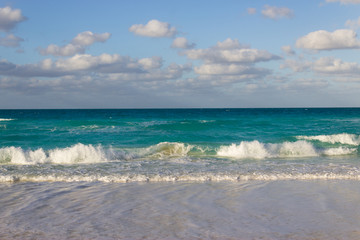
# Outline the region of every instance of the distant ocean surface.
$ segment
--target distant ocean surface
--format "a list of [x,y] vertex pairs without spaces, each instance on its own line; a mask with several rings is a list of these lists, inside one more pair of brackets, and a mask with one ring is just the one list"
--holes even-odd
[[[360,210],[357,202],[360,197],[360,174],[360,108],[298,108],[294,109],[136,109],[68,110],[0,110],[0,217],[0,239],[26,238],[47,239],[79,238],[90,239],[209,239],[324,239],[335,236],[331,233],[338,222],[333,219],[351,221],[337,232],[339,239],[357,239],[360,235]],[[277,229],[270,224],[276,214],[259,213],[256,206],[248,207],[247,221],[233,214],[246,203],[262,201],[273,194],[278,196],[287,192],[298,194],[298,198],[280,198],[286,209],[296,206],[301,211],[305,202],[298,202],[299,198],[307,200],[311,215],[298,216],[294,213],[278,212],[287,221],[300,220],[291,225]],[[326,212],[329,194],[336,200],[345,188],[352,192],[351,199],[347,199],[344,209],[338,209],[334,212]],[[304,222],[317,217],[321,226],[310,231],[315,225]],[[219,204],[227,209],[232,209],[233,215],[225,211],[213,213]],[[261,202],[263,207],[269,204],[268,212],[274,207],[275,202]],[[75,219],[71,225],[66,225],[65,219]],[[190,214],[203,208],[203,212],[194,216]],[[254,195],[240,195],[246,189]],[[168,222],[173,222],[177,228],[171,230]],[[217,215],[221,222],[211,225]],[[203,220],[195,220],[201,213],[205,216]],[[315,195],[325,191],[325,196]],[[246,198],[239,203],[239,196]],[[339,207],[334,199],[333,206]],[[278,224],[285,224],[277,218]],[[241,223],[243,228],[235,227]],[[101,209],[95,214],[95,208]],[[55,211],[62,217],[56,217]],[[335,185],[336,189],[328,190]],[[171,207],[165,204],[175,204]]]

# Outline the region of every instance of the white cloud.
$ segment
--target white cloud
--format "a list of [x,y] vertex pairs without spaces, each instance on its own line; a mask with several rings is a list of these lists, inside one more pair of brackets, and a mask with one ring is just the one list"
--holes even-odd
[[257,75],[266,73],[270,72],[268,70],[259,68],[255,68],[251,66],[235,64],[204,64],[202,65],[194,68],[195,73],[202,75]]
[[283,17],[289,18],[293,17],[293,10],[290,9],[285,7],[277,7],[273,6],[265,5],[263,10],[262,11],[262,15],[265,17],[272,19],[276,19],[285,18]]
[[342,78],[342,82],[348,79],[348,81],[353,81],[353,79],[360,80],[359,76],[360,74],[360,64],[356,62],[344,62],[343,60],[332,57],[323,57],[314,61],[310,61],[298,60],[287,59],[284,63],[280,65],[281,69],[289,68],[296,72],[300,72],[311,71],[315,73],[323,75],[327,75],[327,77],[346,77]]
[[159,21],[154,19],[155,20],[150,20],[146,25],[140,24],[136,24],[132,25],[129,29],[130,32],[132,32],[137,35],[149,37],[172,37],[176,35],[177,31],[175,27],[171,27],[169,23]]
[[132,81],[136,82],[141,81],[146,81],[153,82],[154,85],[160,85],[159,81],[161,82],[164,80],[173,80],[181,78],[184,72],[190,71],[192,69],[190,64],[181,65],[173,63],[163,69],[158,68],[154,69],[150,69],[149,71],[135,72],[130,72],[112,73],[107,75],[109,80],[114,81]]
[[235,40],[229,38],[222,42],[218,42],[215,46],[205,49],[193,49],[185,51],[184,53],[189,59],[198,60],[202,60],[206,63],[240,63],[245,64],[259,62],[264,61],[268,61],[276,59],[279,59],[279,57],[270,53],[266,50],[262,50],[247,48],[249,46],[241,45],[236,38]]
[[79,53],[83,53],[85,52],[85,48],[84,47],[79,45],[75,45],[70,43],[64,46],[58,46],[54,44],[50,44],[49,46],[44,49],[39,49],[40,54],[43,55],[63,56],[72,56]]
[[91,45],[96,42],[104,42],[110,38],[111,34],[107,32],[99,34],[97,33],[93,33],[90,31],[84,31],[86,32],[79,33],[72,41],[73,44],[83,46],[87,46]]
[[5,60],[0,60],[0,75],[28,78],[35,77],[50,77],[55,78],[65,76],[90,76],[102,74],[103,78],[108,78],[108,76],[131,76],[134,80],[149,79],[157,80],[164,79],[168,79],[180,77],[183,72],[191,69],[191,65],[186,65],[170,64],[167,68],[163,69],[162,64],[163,61],[161,57],[155,57],[138,59],[134,59],[127,56],[121,56],[117,54],[102,54],[98,56],[94,56],[87,54],[78,54],[69,58],[55,60],[55,61],[49,58],[35,64],[16,65]]
[[102,54],[98,56],[94,56],[87,54],[78,54],[70,58],[64,59],[60,59],[54,63],[53,67],[57,70],[65,72],[73,71],[86,70],[94,69],[103,65],[110,65],[118,62],[122,60],[120,56],[121,55],[115,54],[112,55],[108,54]]
[[174,39],[172,44],[171,47],[174,48],[190,49],[195,47],[195,44],[193,43],[189,43],[187,39],[184,37],[178,37]]
[[195,60],[202,60],[207,63],[252,63],[264,61],[269,61],[274,59],[278,59],[278,57],[272,54],[265,50],[251,49],[217,49],[212,48],[208,49],[199,49],[189,50],[185,53],[188,58]]
[[283,69],[289,68],[293,70],[295,72],[302,72],[307,70],[310,69],[313,63],[308,61],[302,61],[291,59],[286,59],[283,64],[280,65],[280,68]]
[[283,52],[284,52],[288,55],[290,56],[295,55],[295,51],[290,47],[292,46],[284,46],[281,48]]
[[234,64],[225,65],[223,64],[204,64],[202,65],[194,68],[195,72],[195,73],[199,74],[210,75],[227,75],[240,74],[250,69],[250,67],[249,66]]
[[17,9],[11,9],[13,8],[6,6],[8,7],[0,8],[0,31],[5,31],[7,32],[14,28],[17,24],[27,19],[22,15],[21,10]]
[[257,14],[256,13],[256,8],[248,8],[247,11],[248,14],[251,15]]
[[326,0],[326,2],[340,2],[342,4],[360,4],[360,0]]
[[138,63],[143,66],[144,69],[154,69],[159,68],[163,65],[162,64],[163,61],[161,57],[154,57],[150,58],[144,58],[139,60]]
[[194,68],[194,72],[199,75],[196,79],[203,81],[207,81],[212,85],[218,85],[222,83],[227,84],[232,84],[240,81],[243,82],[261,78],[271,73],[271,71],[267,69],[254,67],[254,64],[258,62],[274,60],[280,58],[264,50],[252,49],[245,45],[240,44],[238,40],[229,38],[222,42],[218,42],[215,46],[205,49],[196,49],[188,50],[183,52],[189,59],[196,60],[200,60],[204,62],[203,64]]
[[357,35],[355,31],[348,29],[340,29],[333,32],[330,32],[323,30],[312,32],[304,36],[297,40],[296,45],[299,49],[300,48],[315,50],[326,50],[341,49],[345,49],[360,48],[360,42],[357,38]]
[[319,73],[332,75],[336,74],[337,75],[346,75],[355,77],[359,78],[358,77],[360,73],[360,64],[356,62],[345,62],[340,59],[336,59],[332,57],[323,57],[314,62],[313,66],[313,70]]
[[63,46],[59,46],[54,44],[51,44],[44,49],[40,48],[39,49],[39,53],[43,55],[64,56],[72,56],[76,54],[83,53],[85,52],[85,47],[93,44],[96,42],[104,42],[110,38],[111,34],[106,32],[107,33],[100,33],[102,34],[94,33],[93,33],[89,31],[85,31],[85,32],[80,33],[68,44]]
[[358,29],[360,26],[360,16],[358,19],[354,20],[347,20],[345,24],[346,26],[352,29]]
[[0,44],[1,46],[10,47],[17,47],[19,46],[21,41],[23,41],[25,40],[12,34],[8,34],[4,37],[0,37]]
[[233,39],[229,38],[221,42],[217,42],[216,46],[212,47],[214,48],[223,49],[239,49],[250,48],[250,46],[248,45],[244,45],[239,43],[238,39]]

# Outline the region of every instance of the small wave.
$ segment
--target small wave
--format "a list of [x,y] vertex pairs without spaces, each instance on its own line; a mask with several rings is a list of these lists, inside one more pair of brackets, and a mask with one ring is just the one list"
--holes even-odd
[[12,121],[16,119],[10,119],[4,118],[0,118],[0,121]]
[[98,129],[101,127],[97,125],[83,125],[79,127],[84,130],[91,130]]
[[223,157],[228,157],[240,159],[249,158],[257,159],[274,158],[301,157],[313,157],[323,155],[328,155],[332,156],[341,155],[345,155],[353,153],[357,151],[357,149],[344,147],[324,149],[318,149],[314,147],[314,145],[309,142],[304,141],[288,142],[281,143],[275,144],[265,144],[258,141],[244,141],[239,144],[232,144],[229,146],[221,146],[217,152],[217,155]]
[[344,144],[353,145],[355,146],[360,145],[360,137],[359,135],[344,133],[340,134],[327,135],[307,136],[297,136],[296,138],[300,140],[316,140],[322,142],[335,144],[336,143]]
[[333,173],[329,172],[327,173],[296,173],[292,174],[286,173],[264,173],[240,174],[220,174],[206,173],[178,175],[156,175],[137,174],[127,175],[107,175],[103,176],[99,175],[89,175],[85,176],[79,175],[60,175],[60,174],[36,176],[32,175],[4,175],[0,176],[0,182],[96,182],[119,183],[144,182],[154,183],[159,182],[228,182],[251,181],[267,181],[290,180],[360,180],[360,176],[357,172],[342,173]]
[[216,122],[216,120],[199,120],[199,123],[211,123]]
[[177,157],[184,157],[188,155],[188,153],[195,147],[192,145],[175,142],[163,142],[145,149],[144,155],[146,156],[146,155],[162,159],[162,158]]

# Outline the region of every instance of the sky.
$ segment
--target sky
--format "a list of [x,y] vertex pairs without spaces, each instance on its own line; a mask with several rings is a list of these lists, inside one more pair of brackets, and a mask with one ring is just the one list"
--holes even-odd
[[274,0],[170,0],[96,0],[67,0],[57,1],[35,0],[0,0],[0,109],[67,108],[209,108],[308,107],[360,107],[360,39],[357,34],[360,30],[360,0],[310,0],[296,1]]

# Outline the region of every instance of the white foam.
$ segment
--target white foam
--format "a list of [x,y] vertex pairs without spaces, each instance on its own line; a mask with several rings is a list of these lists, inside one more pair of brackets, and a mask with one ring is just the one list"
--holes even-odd
[[324,155],[334,156],[341,155],[346,155],[351,154],[357,152],[357,149],[348,148],[344,147],[337,147],[339,148],[335,148],[325,149],[323,152]]
[[328,143],[332,143],[333,144],[338,143],[352,145],[360,145],[360,137],[359,135],[344,133],[340,134],[327,135],[307,136],[297,136],[297,139],[308,140],[315,140]]
[[26,158],[24,153],[22,149],[19,147],[15,148],[17,147],[10,146],[12,147],[8,147],[2,148],[0,150],[0,163],[8,163],[21,164],[26,162]]
[[8,147],[0,148],[0,163],[4,164],[40,164],[44,163],[61,164],[95,163],[115,161],[118,160],[128,160],[145,157],[159,159],[164,159],[181,158],[186,157],[194,146],[182,143],[172,142],[163,142],[146,148],[124,149],[123,150],[117,149],[116,152],[113,148],[105,149],[100,145],[95,146],[90,144],[86,145],[79,143],[70,147],[53,149],[46,151],[41,148],[34,150],[25,150],[19,147]]
[[226,157],[230,157],[238,159],[252,158],[255,159],[276,158],[301,157],[313,157],[323,155],[328,155],[333,156],[340,155],[344,155],[353,153],[357,151],[357,149],[343,147],[326,149],[316,149],[312,143],[304,141],[288,142],[281,143],[275,144],[265,144],[258,141],[244,141],[237,145],[232,143],[230,146],[221,146],[217,152],[218,156]]
[[0,118],[0,121],[12,121],[16,119],[12,119]]
[[229,146],[221,146],[219,150],[217,151],[217,155],[226,157],[241,158],[249,158],[262,159],[268,157],[270,157],[270,153],[268,151],[265,147],[264,144],[257,141],[247,142],[248,141],[244,141],[239,144],[240,145],[232,144]]
[[0,149],[0,163],[17,164],[35,164],[46,163],[63,164],[86,163],[94,163],[108,161],[109,157],[113,155],[111,150],[105,151],[100,145],[96,146],[90,145],[86,145],[79,143],[67,148],[57,148],[46,152],[41,148],[33,151],[31,150],[25,151],[19,147],[6,147]]
[[74,146],[63,149],[56,149],[49,151],[49,158],[50,162],[55,163],[61,164],[84,163],[90,163],[103,162],[107,160],[106,155],[102,147],[99,145],[95,147],[92,145],[88,145],[80,144],[81,143],[74,145]]
[[28,175],[6,175],[0,176],[0,182],[75,182],[112,182],[119,183],[142,182],[210,182],[208,181],[217,182],[231,182],[260,180],[263,181],[294,180],[355,180],[360,181],[360,174],[351,172],[342,174],[340,173],[332,173],[300,173],[296,174],[282,173],[259,173],[238,175],[236,174],[218,174],[206,173],[186,175],[168,175],[164,176],[158,175],[154,175],[150,176],[142,174],[128,175],[112,175],[104,176],[94,175],[86,176],[76,175],[66,176],[57,174],[55,175],[44,175],[40,176]]
[[319,154],[316,150],[312,144],[305,141],[299,141],[295,142],[286,142],[279,144],[269,144],[269,148],[271,152],[271,155],[277,157],[307,157],[318,156]]
[[222,146],[218,148],[204,147],[177,142],[164,142],[145,148],[113,149],[112,147],[106,148],[100,145],[86,145],[79,143],[69,147],[46,150],[40,148],[33,150],[25,150],[19,147],[8,147],[0,148],[0,164],[42,164],[46,163],[55,164],[67,164],[96,163],[116,161],[121,160],[144,159],[157,159],[173,161],[188,161],[191,157],[200,158],[214,157],[214,153],[218,156],[239,159],[257,159],[276,158],[309,157],[325,155],[330,156],[353,154],[358,149],[348,147],[326,148],[315,148],[311,142],[301,141],[272,144],[267,144],[256,141],[244,141],[237,144],[233,144],[226,146]]

